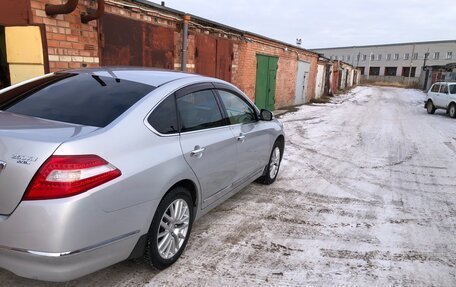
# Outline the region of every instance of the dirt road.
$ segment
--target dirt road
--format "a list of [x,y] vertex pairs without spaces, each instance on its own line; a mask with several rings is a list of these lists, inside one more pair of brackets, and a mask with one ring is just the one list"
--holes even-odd
[[[288,114],[282,118],[287,134],[286,151],[278,181],[269,187],[253,184],[205,216],[196,223],[186,251],[175,265],[162,272],[152,270],[140,262],[124,262],[75,281],[69,282],[65,286],[174,286],[178,285],[199,286],[250,286],[254,285],[309,286],[393,286],[456,286],[456,121],[438,111],[436,115],[427,115],[423,107],[424,94],[418,91],[393,88],[359,87],[348,94],[335,98],[333,103],[301,107],[297,112]],[[1,286],[59,286],[19,278],[5,271],[0,271]]]

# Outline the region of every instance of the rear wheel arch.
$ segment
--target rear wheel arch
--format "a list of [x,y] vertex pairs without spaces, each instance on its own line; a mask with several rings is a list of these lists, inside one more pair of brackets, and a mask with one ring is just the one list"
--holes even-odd
[[456,117],[456,113],[452,114],[451,112],[451,108],[454,107],[455,110],[456,108],[456,103],[455,101],[451,101],[448,106],[447,112],[450,116],[454,118]]
[[[188,191],[192,201],[193,207],[193,221],[196,216],[197,212],[198,200],[199,199],[197,186],[192,180],[188,179],[182,179],[170,187],[163,195],[160,200],[160,204],[167,195],[177,189],[175,188],[181,187]],[[146,250],[149,237],[149,232],[140,237],[130,255],[127,259],[136,259],[144,256]],[[152,223],[154,216],[157,211],[156,209],[151,218],[147,221],[149,228]]]
[[196,185],[192,180],[188,179],[183,179],[176,183],[171,187],[168,190],[163,196],[162,198],[164,198],[168,193],[173,191],[176,187],[182,187],[189,191],[191,196],[192,202],[194,207],[196,208],[198,204],[198,198],[199,200],[197,187]]
[[178,260],[185,248],[191,233],[195,209],[190,207],[192,203],[191,192],[187,189],[192,186],[187,184],[189,182],[182,181],[170,188],[168,192],[163,197],[154,214],[145,242],[143,257],[146,263],[161,270],[168,267]]

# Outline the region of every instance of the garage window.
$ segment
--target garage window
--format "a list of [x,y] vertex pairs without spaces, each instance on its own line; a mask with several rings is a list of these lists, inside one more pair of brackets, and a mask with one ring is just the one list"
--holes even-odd
[[385,67],[385,76],[396,76],[397,72],[397,67]]
[[358,67],[358,68],[360,71],[361,75],[365,75],[365,67]]
[[370,67],[369,71],[369,75],[375,76],[379,76],[380,72],[380,67]]
[[415,77],[416,69],[416,67],[412,67],[411,72],[410,71],[410,67],[403,67],[402,72],[402,76],[407,77],[409,76],[409,72],[410,73],[410,77]]

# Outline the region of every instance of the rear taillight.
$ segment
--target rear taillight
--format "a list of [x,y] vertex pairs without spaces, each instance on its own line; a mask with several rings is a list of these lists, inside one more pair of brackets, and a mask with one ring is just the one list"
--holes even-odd
[[98,156],[94,155],[58,156],[54,155],[49,158],[41,167],[36,174],[29,185],[23,199],[26,200],[38,200],[62,198],[71,196],[82,193],[107,182],[121,175],[120,170]]

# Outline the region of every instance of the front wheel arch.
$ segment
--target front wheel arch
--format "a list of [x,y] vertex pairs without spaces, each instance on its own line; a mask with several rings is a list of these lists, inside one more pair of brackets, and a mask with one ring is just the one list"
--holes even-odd
[[275,143],[277,143],[280,149],[281,153],[281,158],[283,158],[284,151],[285,145],[285,139],[283,135],[279,135],[276,140]]
[[[280,135],[276,140],[273,145],[272,148],[268,162],[264,169],[262,176],[261,176],[255,181],[258,183],[268,185],[274,183],[277,177],[280,166],[280,164],[283,158],[284,144],[284,139],[283,135]],[[270,174],[271,162],[273,159],[273,154],[275,149],[279,148],[280,158],[277,165],[277,174],[276,172],[273,178],[271,178]]]
[[[428,99],[426,103],[426,109],[428,114],[434,114],[436,110],[436,108],[432,100],[433,99]],[[429,104],[433,105],[431,106],[433,107],[429,108]]]

